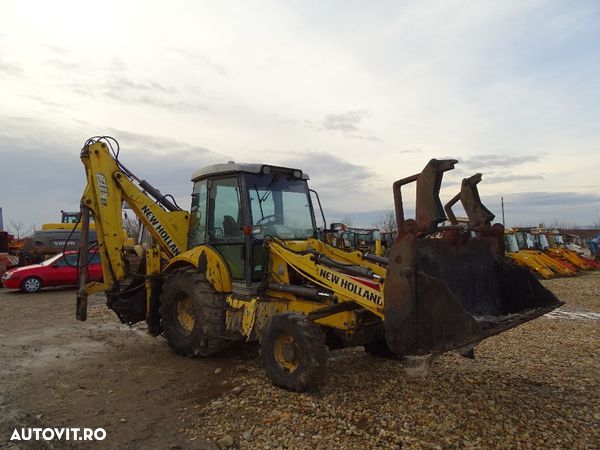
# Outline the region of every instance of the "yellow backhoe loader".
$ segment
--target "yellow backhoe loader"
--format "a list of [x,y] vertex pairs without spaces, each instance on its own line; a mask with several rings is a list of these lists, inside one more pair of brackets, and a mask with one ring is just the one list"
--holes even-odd
[[543,229],[538,229],[533,231],[533,235],[535,238],[540,249],[545,252],[554,257],[564,259],[579,270],[594,270],[597,266],[594,261],[586,258],[574,251],[568,249],[561,235],[557,232],[553,232]]
[[546,279],[555,278],[555,272],[540,259],[536,252],[530,252],[519,248],[516,233],[512,230],[505,230],[505,235],[506,257],[516,264],[520,266],[529,268],[534,273],[540,277]]
[[[329,349],[362,345],[369,352],[381,355],[430,355],[472,347],[483,339],[543,315],[563,304],[525,270],[504,261],[503,226],[491,225],[478,198],[466,208],[472,219],[468,228],[447,239],[433,238],[439,234],[438,225],[446,219],[439,197],[443,173],[453,168],[456,160],[431,160],[421,173],[395,182],[393,189],[399,233],[388,258],[338,249],[325,243],[316,223],[311,192],[307,185],[308,176],[300,170],[263,164],[217,164],[194,172],[191,211],[180,210],[175,201],[129,171],[118,159],[118,144],[110,137],[89,138],[80,153],[88,181],[82,199],[82,241],[80,265],[85,266],[87,254],[86,239],[90,216],[94,218],[104,274],[103,282],[88,282],[82,269],[77,300],[77,319],[86,320],[88,294],[105,291],[108,305],[125,324],[146,320],[150,334],[163,334],[176,353],[191,356],[208,356],[235,342],[260,341],[260,355],[268,376],[276,386],[301,392],[318,387],[325,377]],[[146,262],[127,287],[121,209],[125,201],[153,236],[154,244],[145,251]],[[416,220],[405,218],[401,187],[414,181],[417,187]],[[463,204],[475,198],[475,187],[463,188]]]
[[[537,249],[532,236],[528,229],[518,229],[508,230],[508,233],[513,234],[518,245],[518,253],[507,253],[507,256],[517,259],[530,258],[530,263],[525,262],[532,270],[536,270],[531,264],[532,261],[538,267],[544,267],[552,273],[559,276],[572,276],[577,273],[560,260],[552,258],[549,254]],[[506,235],[506,239],[512,239],[510,235]],[[551,278],[545,276],[541,274],[545,278]]]
[[332,223],[329,230],[324,231],[324,241],[329,244],[338,248],[348,251],[359,250],[364,254],[371,253],[377,256],[383,256],[383,248],[380,230],[376,228],[365,228],[351,227],[342,223]]

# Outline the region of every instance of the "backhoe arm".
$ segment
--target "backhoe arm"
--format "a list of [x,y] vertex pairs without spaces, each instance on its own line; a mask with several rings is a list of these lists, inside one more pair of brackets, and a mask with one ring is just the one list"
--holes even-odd
[[[149,231],[164,257],[168,260],[186,249],[189,213],[181,210],[163,197],[160,192],[144,181],[137,178],[120,163],[109,144],[108,138],[89,139],[81,151],[81,160],[85,167],[87,184],[81,200],[82,216],[82,242],[87,242],[89,228],[87,218],[91,214],[95,221],[98,251],[102,260],[103,281],[87,283],[85,272],[85,266],[88,259],[88,247],[82,245],[80,257],[80,271],[77,316],[78,320],[86,320],[87,294],[103,291],[118,294],[120,281],[126,278],[124,251],[125,243],[122,209],[124,201],[131,208],[144,226]],[[156,200],[147,195],[145,191],[152,193]]]

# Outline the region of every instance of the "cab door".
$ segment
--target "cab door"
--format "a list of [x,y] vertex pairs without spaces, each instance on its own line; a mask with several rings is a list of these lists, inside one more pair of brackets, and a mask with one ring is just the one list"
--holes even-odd
[[233,280],[244,281],[245,269],[245,240],[243,229],[245,224],[241,196],[240,180],[237,176],[208,179],[208,198],[207,243],[213,246],[223,257],[227,263]]

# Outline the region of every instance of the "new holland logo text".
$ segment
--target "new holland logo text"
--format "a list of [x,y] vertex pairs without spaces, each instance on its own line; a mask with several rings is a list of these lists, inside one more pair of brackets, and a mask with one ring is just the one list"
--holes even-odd
[[148,207],[149,206],[145,205],[140,209],[148,219],[153,227],[163,240],[167,246],[172,252],[176,256],[180,254],[180,251],[177,246],[167,232],[159,222],[159,221],[154,214]]
[[373,303],[379,306],[383,306],[383,300],[381,296],[370,290],[357,284],[347,280],[334,273],[328,271],[324,269],[320,269],[319,275],[324,278],[334,283],[342,288],[352,292],[357,295],[364,298]]

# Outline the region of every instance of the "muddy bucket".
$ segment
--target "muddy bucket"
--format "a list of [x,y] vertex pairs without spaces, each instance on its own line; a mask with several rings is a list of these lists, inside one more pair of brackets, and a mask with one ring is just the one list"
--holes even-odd
[[385,332],[388,345],[398,355],[416,355],[437,354],[452,350],[465,349],[492,335],[505,331],[547,313],[563,304],[526,270],[506,261],[495,252],[496,238],[467,239],[462,241],[439,239],[417,239],[413,233],[405,233],[395,242],[390,255],[385,290]]

